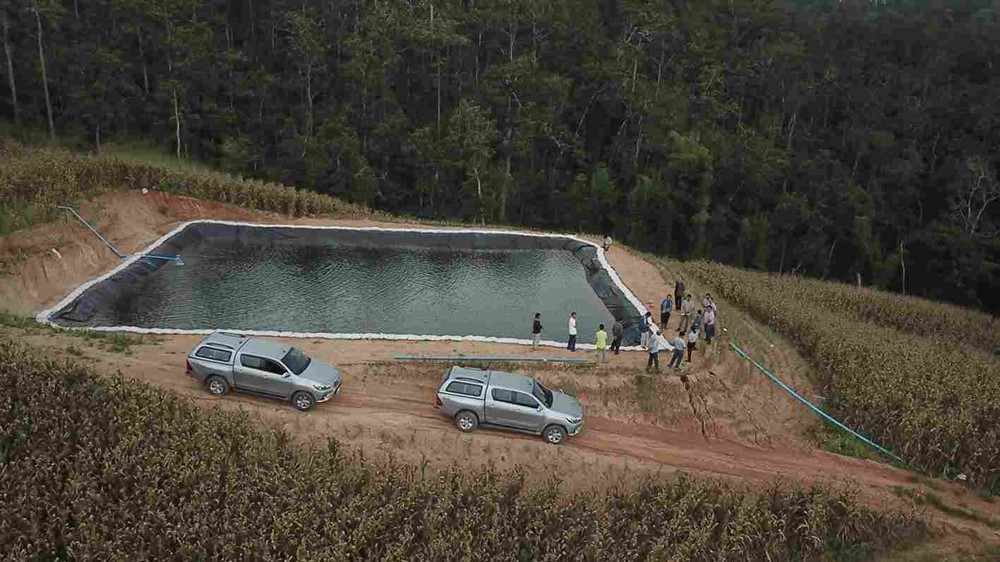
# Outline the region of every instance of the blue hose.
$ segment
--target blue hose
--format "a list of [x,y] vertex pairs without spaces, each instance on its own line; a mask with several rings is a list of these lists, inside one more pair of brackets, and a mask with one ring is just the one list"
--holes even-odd
[[751,363],[774,382],[800,402],[807,406],[823,418],[828,421],[859,439],[868,445],[896,460],[904,464],[907,464],[902,458],[848,427],[832,417],[801,396],[792,389],[786,385],[761,365],[749,356],[734,343],[730,342],[729,345],[736,353]]
[[152,254],[143,254],[142,257],[145,258],[166,260],[178,262],[183,263],[180,256],[176,255],[171,256]]

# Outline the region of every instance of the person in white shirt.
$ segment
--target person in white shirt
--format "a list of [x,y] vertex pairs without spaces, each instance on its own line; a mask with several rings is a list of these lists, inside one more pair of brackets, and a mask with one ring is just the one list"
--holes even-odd
[[663,340],[658,333],[652,332],[649,338],[647,351],[649,355],[646,368],[646,372],[654,371],[659,374],[660,368],[658,358],[659,353]]
[[695,304],[690,293],[687,293],[681,306],[681,320],[678,329],[678,333],[681,334],[686,332],[690,329],[695,309]]
[[575,348],[577,336],[577,322],[576,313],[572,312],[568,322],[569,339],[567,349],[572,352],[575,352]]
[[698,330],[692,329],[687,335],[687,344],[688,358],[687,362],[691,363],[693,351],[696,349],[696,344],[698,337]]

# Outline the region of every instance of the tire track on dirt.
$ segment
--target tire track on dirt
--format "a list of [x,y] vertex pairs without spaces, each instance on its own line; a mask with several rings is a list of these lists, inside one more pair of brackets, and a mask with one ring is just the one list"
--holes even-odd
[[[723,439],[708,440],[709,432],[705,423],[705,433],[695,434],[601,418],[587,418],[584,433],[563,445],[569,449],[580,449],[604,456],[633,458],[638,461],[648,461],[678,469],[765,483],[778,475],[798,480],[856,477],[858,468],[864,468],[862,477],[885,484],[905,482],[905,472],[872,462],[845,458],[821,451],[801,452],[761,446],[752,446]],[[412,423],[441,435],[442,439],[458,430],[434,408],[430,399],[407,394],[392,394],[363,392],[343,393],[330,403],[332,407],[352,409],[358,413],[367,411],[381,415],[388,413],[409,417],[403,424]],[[504,439],[538,441],[534,436],[492,429],[484,434]]]

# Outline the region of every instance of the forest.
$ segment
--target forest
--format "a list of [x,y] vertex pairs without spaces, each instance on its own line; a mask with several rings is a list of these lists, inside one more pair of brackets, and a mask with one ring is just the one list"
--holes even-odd
[[0,6],[0,117],[10,131],[43,131],[47,142],[70,143],[92,152],[111,142],[149,141],[180,158],[207,163],[237,175],[297,185],[369,207],[425,218],[604,233],[640,249],[683,259],[709,259],[748,268],[858,283],[977,307],[996,314],[1000,306],[1000,0],[5,0]]

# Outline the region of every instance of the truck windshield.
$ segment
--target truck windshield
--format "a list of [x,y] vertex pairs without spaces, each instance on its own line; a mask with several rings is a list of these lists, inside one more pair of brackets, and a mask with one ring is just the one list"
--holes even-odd
[[296,348],[291,348],[283,358],[282,361],[294,374],[299,375],[309,366],[311,359],[300,350]]
[[546,388],[535,379],[533,386],[533,395],[548,408],[552,408],[553,398],[552,392]]

